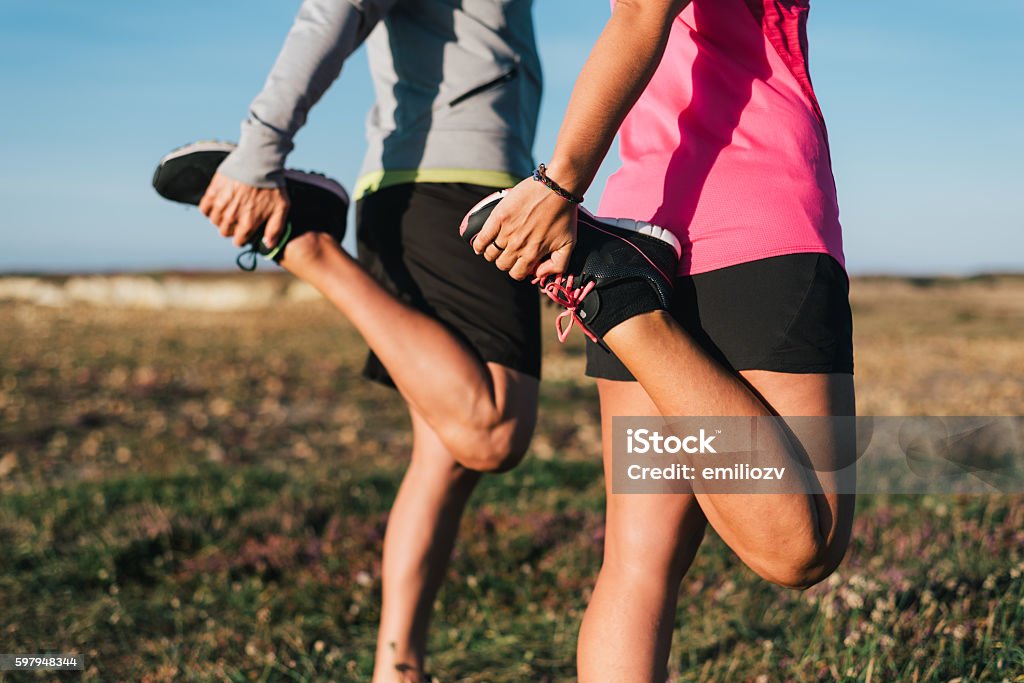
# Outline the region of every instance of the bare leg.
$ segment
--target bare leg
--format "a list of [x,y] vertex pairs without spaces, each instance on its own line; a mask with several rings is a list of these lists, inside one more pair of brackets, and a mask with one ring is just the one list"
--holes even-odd
[[603,562],[593,596],[583,619],[578,643],[578,672],[581,683],[632,681],[665,681],[673,631],[679,586],[695,555],[704,535],[706,520],[693,494],[613,494],[611,490],[612,415],[658,415],[657,409],[638,383],[599,380],[607,501],[606,537]]
[[535,424],[537,379],[492,363],[484,363],[441,323],[410,307],[391,295],[327,235],[308,232],[287,245],[281,265],[320,290],[356,327],[390,373],[398,389],[416,413],[422,416],[460,464],[478,471],[498,471],[514,467],[526,451]]
[[374,683],[418,683],[422,682],[427,634],[433,603],[446,571],[464,507],[481,475],[458,464],[424,419],[412,412],[414,441],[412,458],[391,510],[384,541],[382,586],[383,598],[373,679]]
[[[604,339],[642,385],[660,413],[666,416],[766,416],[774,414],[804,416],[853,415],[855,410],[852,375],[792,374],[758,371],[742,372],[742,379],[714,361],[666,313],[658,312],[632,317],[609,332]],[[829,494],[707,494],[698,489],[694,493],[708,521],[743,561],[763,577],[786,586],[807,587],[831,573],[841,560],[849,539],[853,508],[852,496]],[[848,454],[829,452],[829,441],[823,438],[822,443],[801,443],[817,464],[829,465],[844,459]],[[798,462],[788,438],[780,430],[770,448],[774,456],[794,464]]]

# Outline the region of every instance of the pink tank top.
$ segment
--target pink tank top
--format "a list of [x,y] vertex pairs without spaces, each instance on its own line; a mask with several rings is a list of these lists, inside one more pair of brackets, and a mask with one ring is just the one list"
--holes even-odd
[[598,215],[646,220],[671,230],[684,245],[679,274],[695,274],[773,256],[796,253],[827,253],[844,265],[838,207],[825,126],[808,74],[806,26],[808,0],[695,0],[674,20],[664,58],[647,88],[619,130],[622,167],[608,180]]

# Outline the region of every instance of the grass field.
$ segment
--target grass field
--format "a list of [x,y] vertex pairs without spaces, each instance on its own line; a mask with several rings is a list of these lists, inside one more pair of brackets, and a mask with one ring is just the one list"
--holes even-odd
[[[317,299],[280,296],[289,281],[265,274],[257,282],[271,293],[264,307],[234,310],[159,309],[0,300],[0,652],[66,651],[86,655],[86,673],[0,675],[0,680],[183,681],[357,681],[369,678],[378,611],[381,538],[410,444],[403,407],[394,393],[359,379],[365,346],[338,314]],[[852,546],[837,574],[803,594],[772,587],[744,568],[712,533],[682,587],[671,666],[676,681],[1024,681],[1024,508],[1021,497],[864,496],[859,505]],[[579,336],[570,345],[547,345],[540,425],[529,459],[512,473],[485,478],[467,514],[447,582],[438,599],[429,666],[442,682],[572,681],[576,632],[599,566],[603,537],[603,489],[594,385],[583,377]],[[983,278],[970,281],[871,279],[854,282],[859,412],[866,414],[1021,414],[1024,403],[1024,279]]]

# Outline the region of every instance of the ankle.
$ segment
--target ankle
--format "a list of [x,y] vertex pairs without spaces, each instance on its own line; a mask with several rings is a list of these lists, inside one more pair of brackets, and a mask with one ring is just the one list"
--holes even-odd
[[423,683],[429,679],[424,672],[421,665],[417,666],[410,663],[399,663],[385,666],[375,665],[372,683]]
[[342,249],[333,238],[326,233],[318,232],[309,232],[297,236],[291,239],[284,248],[280,263],[290,270],[312,266],[325,260],[332,251],[336,252]]
[[378,650],[374,668],[373,683],[422,683],[425,679],[424,670],[424,660],[422,652],[413,647],[402,646],[392,640],[383,650]]

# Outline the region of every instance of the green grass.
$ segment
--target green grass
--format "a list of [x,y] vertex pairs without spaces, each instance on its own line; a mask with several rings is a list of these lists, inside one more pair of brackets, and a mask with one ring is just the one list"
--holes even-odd
[[[312,471],[206,465],[189,472],[127,476],[99,482],[69,484],[6,496],[0,509],[0,588],[6,606],[0,626],[10,652],[52,648],[87,653],[97,680],[139,680],[147,672],[157,680],[360,680],[370,673],[379,590],[379,546],[397,477],[371,472],[357,474],[327,465]],[[673,663],[680,680],[863,680],[870,665],[876,680],[1004,680],[1024,670],[1024,583],[1021,579],[1024,515],[1018,501],[988,498],[940,499],[865,499],[848,562],[831,581],[802,594],[771,587],[740,566],[717,539],[710,539],[683,586]],[[462,541],[439,599],[431,664],[444,680],[562,680],[571,678],[575,632],[598,566],[602,535],[598,470],[594,465],[532,461],[510,475],[488,478],[465,522]]]
[[[296,305],[272,315],[44,309],[0,303],[0,316],[9,322],[0,344],[0,652],[64,651],[85,654],[89,670],[81,673],[0,675],[0,680],[181,681],[357,681],[369,678],[379,606],[380,543],[410,442],[401,403],[392,392],[363,382],[356,373],[364,350],[354,333],[321,304]],[[803,593],[784,590],[759,580],[711,533],[682,587],[670,670],[676,681],[1024,681],[1024,506],[1020,497],[878,497],[861,497],[851,549],[832,579]],[[596,445],[595,395],[592,384],[568,372],[545,384],[536,453],[512,473],[485,478],[468,510],[446,584],[439,595],[428,664],[440,681],[572,681],[576,636],[600,563],[603,540],[603,482]],[[579,364],[579,344],[547,352],[548,365]]]

